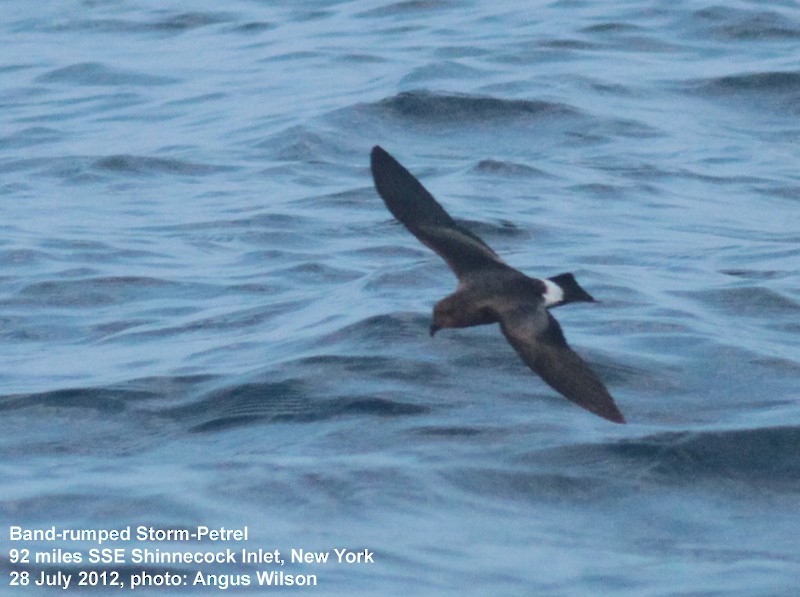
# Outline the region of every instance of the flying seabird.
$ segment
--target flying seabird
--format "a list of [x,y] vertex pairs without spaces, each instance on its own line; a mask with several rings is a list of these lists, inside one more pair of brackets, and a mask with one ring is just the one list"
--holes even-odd
[[431,337],[441,328],[457,328],[499,323],[503,334],[525,363],[551,387],[584,409],[615,423],[625,423],[625,419],[600,379],[567,343],[560,326],[547,309],[572,302],[594,300],[577,282],[571,272],[544,279],[532,278],[506,264],[483,240],[457,223],[411,173],[381,147],[375,146],[371,153],[371,168],[376,189],[390,211],[414,236],[444,259],[458,278],[458,284],[455,292],[436,303],[430,328]]

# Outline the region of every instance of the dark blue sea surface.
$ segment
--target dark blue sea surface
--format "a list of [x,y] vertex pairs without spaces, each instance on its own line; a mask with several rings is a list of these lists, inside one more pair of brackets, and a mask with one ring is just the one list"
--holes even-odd
[[[138,572],[188,574],[187,587],[137,590],[131,594],[216,594],[218,588],[192,584],[196,572],[252,575],[261,570],[318,575],[318,586],[283,588],[318,595],[797,595],[800,578],[800,6],[795,2],[534,2],[368,1],[151,3],[138,0],[33,2],[7,1],[0,14],[0,533],[4,594],[57,594],[59,588],[9,587],[14,572],[118,571],[126,583]],[[494,325],[428,335],[431,307],[456,286],[448,267],[393,219],[372,187],[368,152],[377,143],[405,163],[458,220],[484,239],[510,264],[536,277],[571,271],[599,303],[564,306],[556,314],[570,342],[604,380],[630,424],[614,425],[564,400],[524,366]],[[92,541],[11,542],[9,529],[119,529],[131,525],[160,529],[249,528],[235,548],[281,550],[287,565],[55,564],[13,562],[11,549],[89,551]],[[335,547],[374,552],[374,564],[304,564],[287,561],[292,549],[332,552]],[[102,547],[216,551],[228,543],[130,543]],[[274,589],[254,582],[228,591],[256,595]]]

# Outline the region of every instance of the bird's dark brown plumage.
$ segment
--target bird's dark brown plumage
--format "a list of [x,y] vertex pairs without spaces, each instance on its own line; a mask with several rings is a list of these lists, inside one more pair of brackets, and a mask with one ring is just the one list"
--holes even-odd
[[593,301],[592,297],[579,286],[571,274],[561,274],[546,280],[531,278],[504,263],[484,241],[454,221],[420,182],[387,152],[376,145],[371,153],[371,168],[376,188],[389,210],[411,233],[445,260],[458,278],[458,289],[435,305],[431,333],[446,327],[467,327],[499,322],[503,334],[525,363],[549,385],[568,399],[590,412],[616,423],[624,423],[625,419],[600,379],[566,342],[559,324],[549,312],[547,308],[576,301]]

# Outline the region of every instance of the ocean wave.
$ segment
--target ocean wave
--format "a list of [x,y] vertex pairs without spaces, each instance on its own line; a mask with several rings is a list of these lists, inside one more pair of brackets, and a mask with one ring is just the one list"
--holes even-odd
[[85,62],[54,69],[37,77],[35,81],[49,83],[64,83],[76,85],[95,86],[148,86],[172,84],[176,82],[175,78],[147,74],[125,69],[109,67],[101,63],[93,62]]
[[366,416],[389,417],[422,414],[430,410],[425,406],[374,395],[321,395],[307,380],[292,379],[278,382],[252,382],[230,386],[213,392],[188,406],[173,410],[170,414],[184,422],[190,432],[210,432],[257,423],[277,423],[286,422],[303,423],[330,419],[343,416]]
[[687,82],[683,86],[688,92],[716,100],[721,99],[743,103],[751,107],[761,110],[767,108],[785,113],[796,113],[800,111],[800,71],[768,71],[744,73],[695,80]]
[[[17,294],[15,298],[6,299],[4,303],[34,307],[39,306],[54,306],[90,308],[105,305],[110,305],[161,297],[168,288],[185,292],[193,286],[198,289],[203,285],[187,285],[158,278],[142,276],[100,276],[86,278],[42,281],[26,285]],[[202,295],[202,290],[198,290]]]
[[430,123],[457,123],[494,121],[499,122],[509,122],[545,118],[575,117],[581,113],[578,109],[563,103],[528,100],[516,100],[485,96],[436,93],[427,91],[407,91],[385,99],[373,105],[388,116]]
[[141,391],[116,388],[67,388],[32,394],[9,395],[0,397],[0,410],[34,409],[38,407],[49,407],[59,409],[69,409],[73,408],[88,409],[112,414],[124,411],[128,400],[135,401],[150,397],[150,393]]
[[195,163],[171,158],[158,158],[154,157],[121,154],[97,158],[91,165],[98,170],[118,173],[142,175],[151,174],[172,174],[196,176],[213,174],[222,171],[228,171],[234,169],[228,166],[221,166]]
[[44,144],[53,144],[65,139],[66,135],[62,131],[48,127],[37,126],[22,129],[4,137],[0,138],[0,147],[19,148]]
[[796,315],[800,309],[800,303],[775,290],[758,286],[750,286],[746,287],[723,288],[689,291],[675,291],[675,294],[691,297],[724,313],[737,316],[749,316],[772,317],[783,315]]
[[485,159],[480,161],[474,168],[474,171],[483,174],[520,177],[546,177],[551,176],[543,170],[524,164],[520,164],[512,162],[489,159]]
[[790,41],[800,38],[800,20],[793,18],[785,12],[766,10],[741,9],[733,7],[717,5],[701,9],[692,13],[692,19],[694,23],[718,38],[738,41],[763,42],[768,40],[781,41]]
[[176,34],[191,30],[236,20],[231,13],[209,12],[179,12],[164,16],[161,11],[154,11],[151,19],[91,18],[69,19],[45,26],[44,30],[59,32],[84,32],[88,34],[102,33],[123,34],[155,33]]
[[107,182],[109,176],[133,176],[137,177],[161,175],[202,176],[233,170],[233,167],[197,163],[173,158],[165,158],[119,154],[106,156],[73,155],[57,156],[45,158],[27,158],[10,161],[0,166],[0,171],[11,172],[34,172],[44,176],[61,179],[72,184]]
[[800,93],[800,72],[792,71],[774,71],[768,72],[745,73],[712,78],[695,82],[700,89],[709,94],[750,94],[755,95],[780,94],[793,94]]
[[634,440],[628,440],[605,446],[602,451],[632,466],[631,472],[664,481],[688,485],[710,481],[723,480],[736,481],[756,489],[778,488],[800,490],[800,427],[787,426],[720,431],[707,431],[667,433]]
[[609,439],[603,442],[571,445],[540,450],[525,454],[503,464],[502,468],[480,469],[463,469],[447,475],[451,482],[474,493],[488,495],[503,495],[520,499],[594,500],[599,497],[623,495],[633,491],[662,491],[665,485],[699,490],[744,492],[753,491],[800,492],[800,427],[787,426],[717,431],[668,432],[629,439]]

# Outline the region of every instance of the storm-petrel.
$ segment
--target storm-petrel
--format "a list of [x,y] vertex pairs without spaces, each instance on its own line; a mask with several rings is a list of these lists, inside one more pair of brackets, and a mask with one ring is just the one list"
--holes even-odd
[[568,345],[559,324],[549,312],[549,308],[577,301],[594,302],[593,298],[580,287],[572,274],[566,273],[546,279],[531,278],[506,264],[483,240],[457,223],[411,173],[381,147],[375,145],[371,154],[371,168],[376,188],[389,210],[415,237],[442,257],[457,276],[458,284],[455,292],[435,304],[430,332],[432,336],[441,328],[455,328],[498,323],[506,338],[525,363],[556,391],[583,408],[612,422],[625,423],[625,419],[600,379]]

